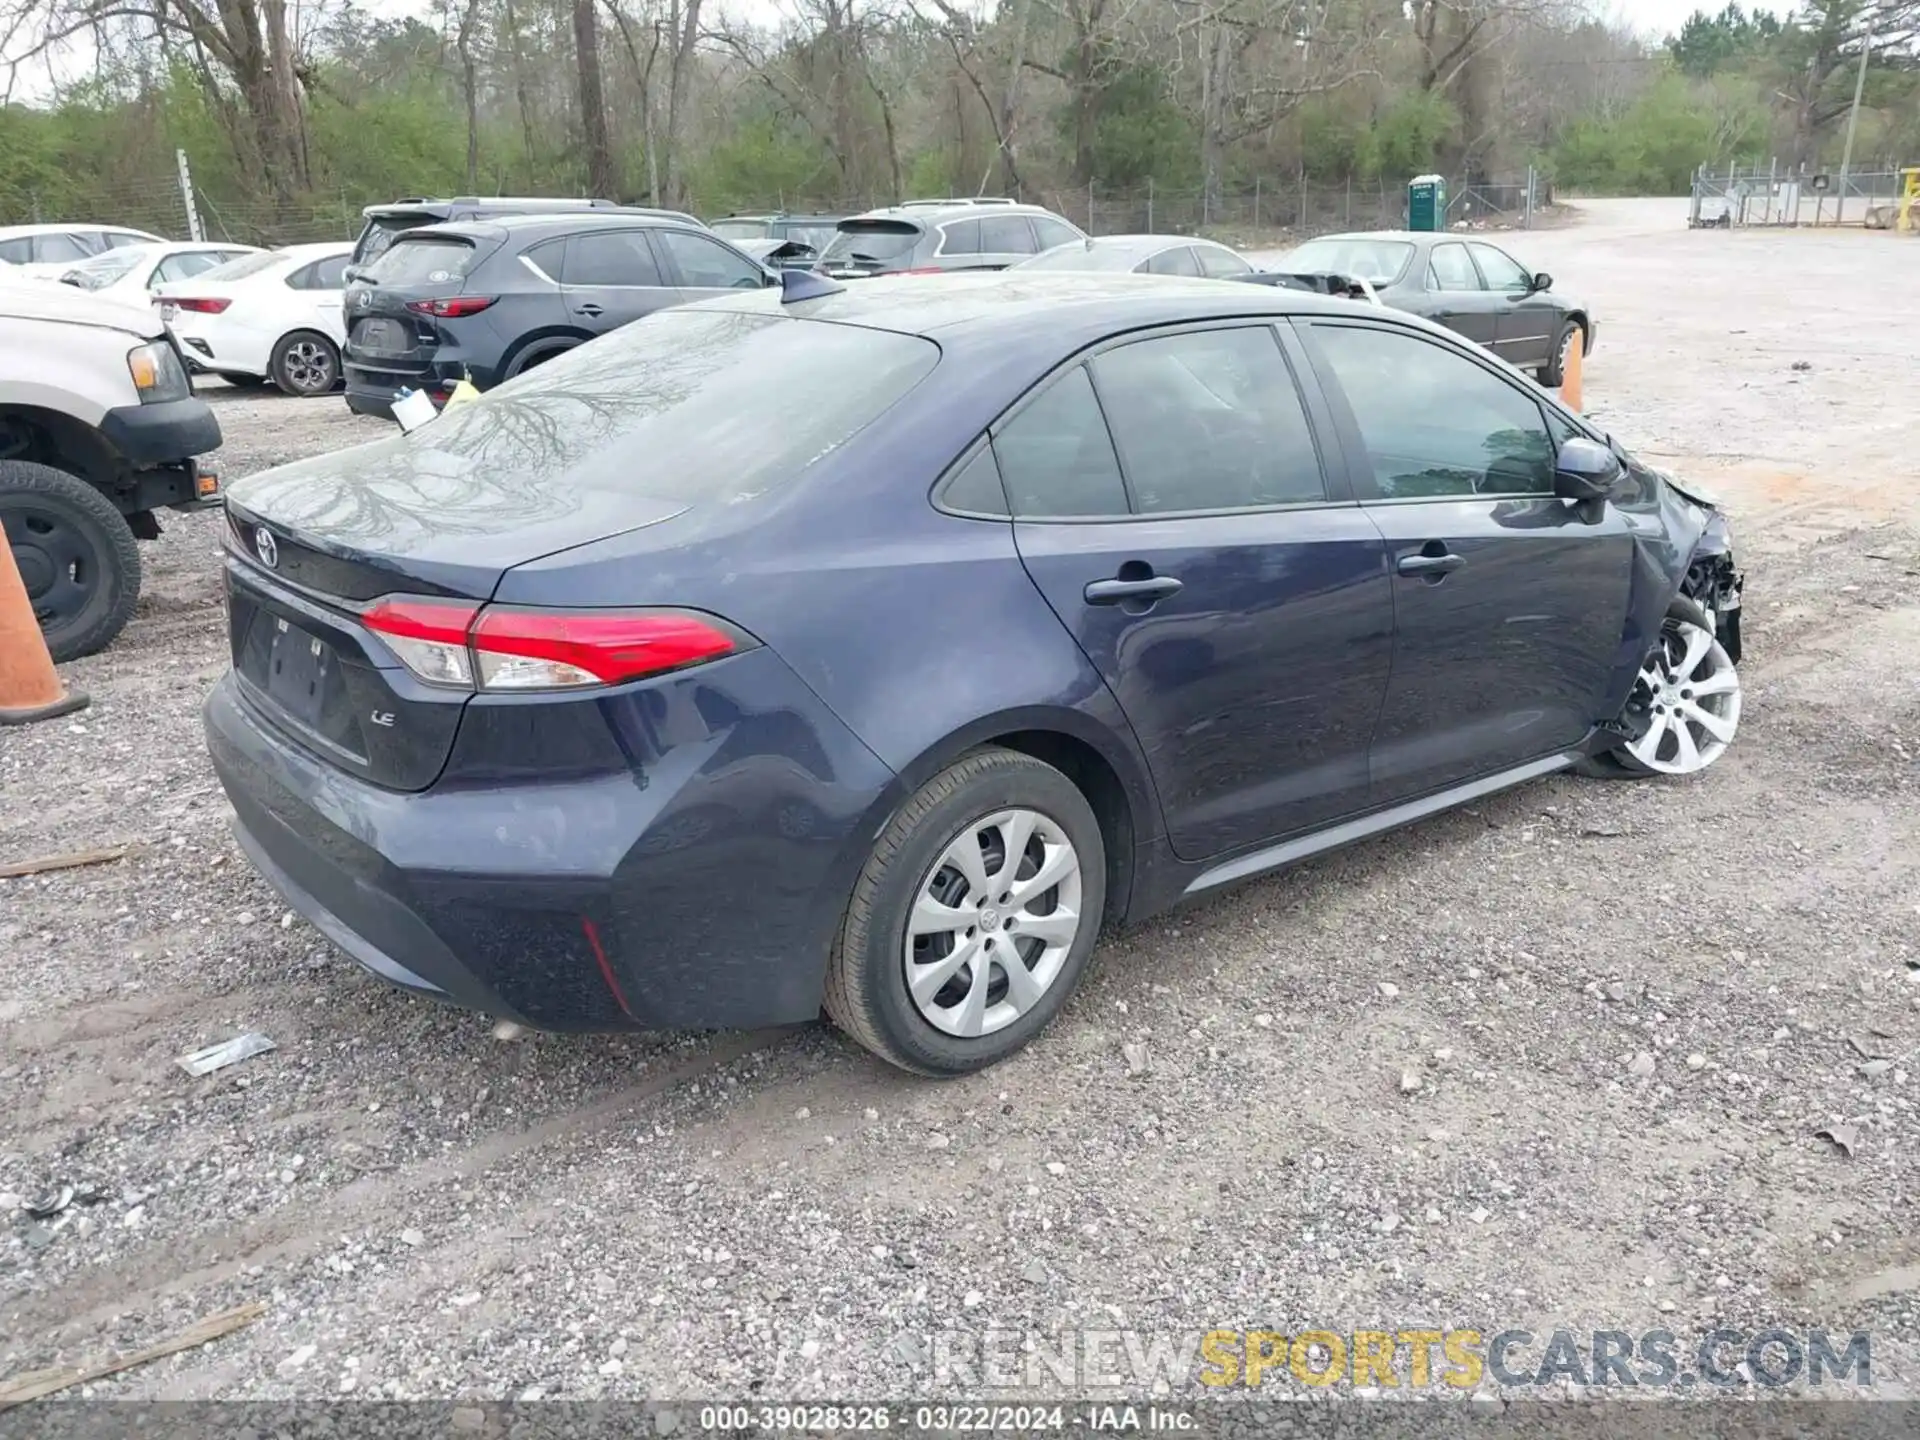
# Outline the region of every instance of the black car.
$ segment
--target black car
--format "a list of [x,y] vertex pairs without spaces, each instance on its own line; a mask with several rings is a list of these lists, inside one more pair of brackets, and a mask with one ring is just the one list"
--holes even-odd
[[834,278],[859,278],[882,274],[908,274],[1005,269],[1043,251],[1088,238],[1076,226],[1044,208],[995,198],[914,201],[841,220],[817,268]]
[[696,227],[701,222],[684,212],[624,206],[607,199],[539,197],[467,196],[450,198],[410,198],[383,205],[367,206],[363,211],[363,228],[356,243],[350,264],[361,268],[380,256],[400,233],[423,226],[456,221],[492,219],[520,215],[612,212],[673,218]]
[[758,289],[777,283],[778,274],[696,223],[619,211],[515,217],[428,226],[406,232],[347,285],[343,297],[347,338],[344,360],[347,404],[358,413],[390,416],[393,398],[402,388],[421,389],[440,404],[463,377],[483,390],[658,309],[728,291]]
[[1486,241],[1444,232],[1383,231],[1333,235],[1312,240],[1285,254],[1280,268],[1290,272],[1330,273],[1366,279],[1383,305],[1426,317],[1483,346],[1517,368],[1535,372],[1543,385],[1560,385],[1574,333],[1582,334],[1583,353],[1592,353],[1598,327],[1586,305],[1552,290],[1552,276],[1529,270],[1502,249]]

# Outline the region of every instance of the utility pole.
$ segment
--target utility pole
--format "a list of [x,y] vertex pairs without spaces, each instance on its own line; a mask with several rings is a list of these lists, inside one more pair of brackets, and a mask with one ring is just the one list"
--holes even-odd
[[1843,151],[1836,206],[1836,225],[1842,224],[1850,166],[1863,92],[1865,77],[1871,52],[1876,16],[1869,12]]
[[178,180],[189,233],[189,239],[195,242],[203,241],[205,237],[197,207],[189,169],[187,153],[183,147],[176,150]]

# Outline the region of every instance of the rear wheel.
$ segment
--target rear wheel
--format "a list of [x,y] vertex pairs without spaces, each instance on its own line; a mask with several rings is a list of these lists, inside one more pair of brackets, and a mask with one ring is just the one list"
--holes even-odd
[[927,1075],[952,1076],[979,1070],[1023,1048],[1053,1019],[1079,981],[1098,938],[1105,902],[1106,865],[1102,833],[1087,800],[1063,773],[1022,753],[992,747],[969,755],[928,782],[888,823],[859,879],[827,973],[826,1009],[833,1020],[862,1045],[895,1065]]
[[1595,778],[1633,778],[1698,774],[1717,762],[1736,736],[1742,708],[1741,681],[1706,612],[1692,600],[1677,597],[1670,607],[1659,639],[1638,674],[1620,723],[1632,735],[1612,751],[1582,761],[1581,772]]
[[0,521],[48,649],[56,663],[79,658],[102,650],[116,638],[133,614],[141,583],[141,562],[129,522],[90,484],[62,471],[29,462],[0,461]]
[[340,361],[338,351],[326,336],[311,331],[297,331],[281,339],[275,347],[270,362],[271,379],[285,393],[303,397],[327,394],[334,389],[340,378]]

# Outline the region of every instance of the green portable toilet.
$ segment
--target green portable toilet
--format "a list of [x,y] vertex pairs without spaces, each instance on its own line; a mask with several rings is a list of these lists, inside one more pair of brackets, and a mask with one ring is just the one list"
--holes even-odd
[[1408,229],[1415,231],[1443,231],[1446,227],[1447,200],[1444,176],[1430,174],[1416,177],[1408,184]]

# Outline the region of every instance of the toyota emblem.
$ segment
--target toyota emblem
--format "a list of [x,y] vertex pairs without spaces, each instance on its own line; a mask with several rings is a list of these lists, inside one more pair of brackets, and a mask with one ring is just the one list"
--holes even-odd
[[272,534],[264,526],[256,528],[254,543],[256,552],[263,565],[270,569],[277,568],[278,559],[277,544]]

